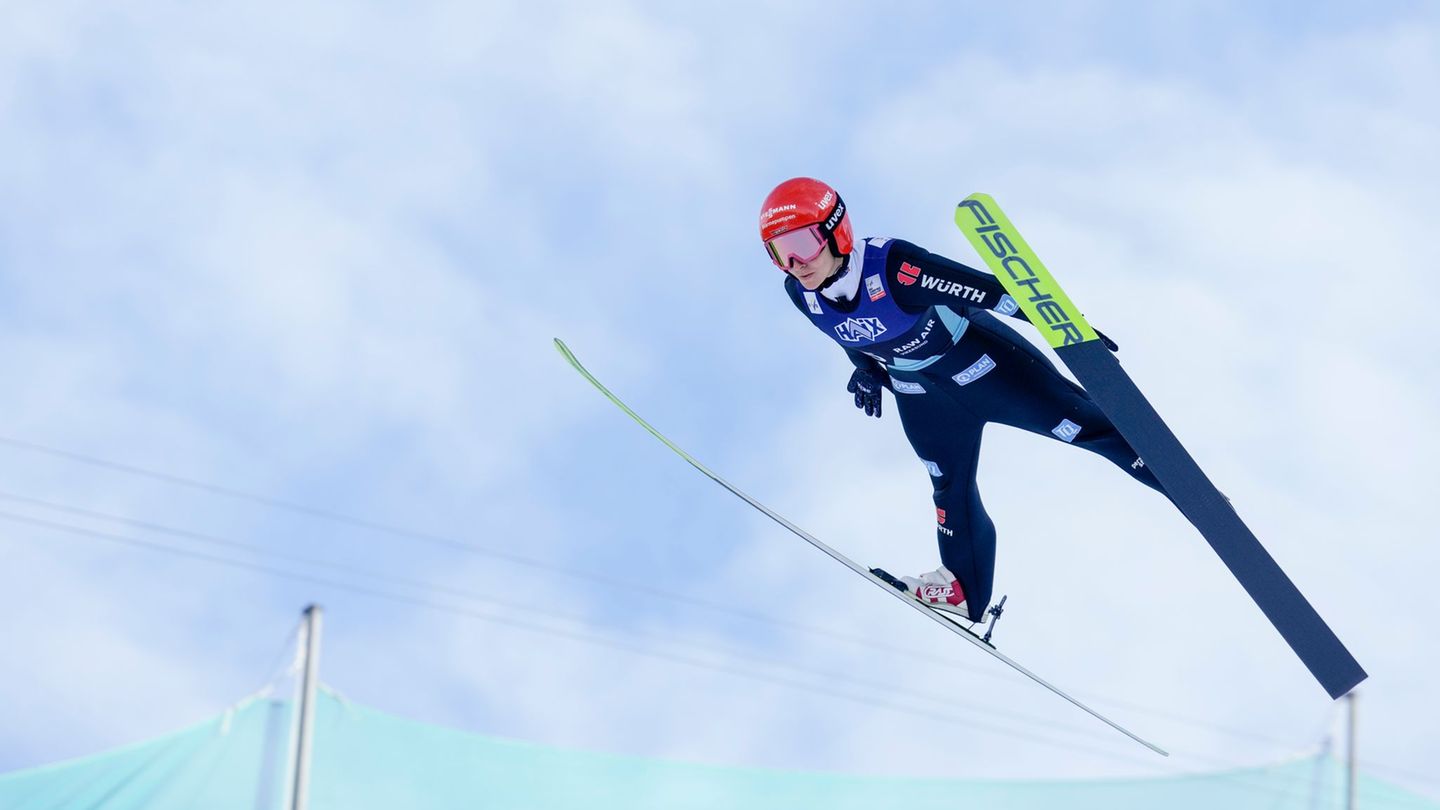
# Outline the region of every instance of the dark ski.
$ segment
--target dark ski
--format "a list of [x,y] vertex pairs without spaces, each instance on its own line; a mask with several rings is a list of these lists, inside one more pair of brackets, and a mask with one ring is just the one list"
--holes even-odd
[[1195,462],[990,196],[972,193],[956,208],[955,223],[1079,382],[1154,473],[1186,518],[1196,527],[1277,630],[1332,698],[1343,696],[1367,677],[1366,673]]

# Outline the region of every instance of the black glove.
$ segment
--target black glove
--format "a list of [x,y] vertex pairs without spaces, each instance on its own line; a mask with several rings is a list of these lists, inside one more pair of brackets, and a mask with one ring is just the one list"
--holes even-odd
[[1115,342],[1097,329],[1094,329],[1095,333],[1108,349],[1112,352],[1118,352],[1119,348]]
[[883,386],[880,380],[873,374],[866,370],[857,368],[853,374],[847,386],[847,391],[854,394],[856,407],[864,410],[867,416],[881,417],[882,394]]

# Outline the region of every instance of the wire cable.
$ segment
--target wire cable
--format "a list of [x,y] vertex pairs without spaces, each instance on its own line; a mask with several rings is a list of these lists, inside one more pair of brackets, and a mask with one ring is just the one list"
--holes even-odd
[[[1045,726],[1057,731],[1091,737],[1099,736],[1092,731],[1031,716],[963,702],[921,691],[896,687],[892,684],[859,678],[842,672],[824,672],[779,662],[772,658],[729,649],[706,648],[689,641],[652,635],[646,641],[675,646],[688,646],[711,655],[749,660],[763,666],[793,670],[810,676],[847,683],[952,708],[960,708],[979,713],[996,715],[1004,719]],[[368,595],[394,599],[399,597],[392,592],[382,592],[337,580],[316,578],[290,571],[192,551],[30,517],[0,512],[0,519],[80,536],[139,547],[143,549],[189,557],[219,564],[261,571],[290,578],[299,578],[333,587],[341,587]],[[460,598],[528,612],[543,612],[550,618],[560,618],[575,624],[586,624],[589,620],[580,616],[560,614],[550,608],[519,604],[455,589],[443,589]],[[482,615],[453,606],[405,597],[404,601],[441,610],[462,610],[463,615],[508,623],[491,614]],[[363,571],[352,566],[343,566],[344,570],[362,573],[382,581],[388,578],[384,575]],[[317,561],[280,554],[273,554],[280,559],[317,564]],[[242,543],[228,544],[249,551],[262,551]],[[424,585],[412,580],[398,580],[407,586],[416,587]],[[521,629],[543,631],[536,625],[526,625]],[[645,649],[626,646],[627,650]]]
[[[1114,760],[1143,765],[1148,769],[1167,771],[1154,762],[1022,731],[1013,728],[976,723],[974,718],[836,689],[810,681],[764,674],[693,657],[672,654],[586,633],[560,629],[405,595],[391,593],[344,582],[136,539],[82,528],[0,513],[5,519],[84,537],[109,541],[140,548],[322,585],[377,598],[406,603],[443,612],[475,618],[529,632],[537,632],[612,648],[630,653],[836,698],[876,708],[915,715],[934,720],[947,720],[1000,734],[1050,746],[1082,751]],[[1274,792],[1274,784],[1253,782],[1245,775],[1222,775],[1235,780],[1248,789]],[[1191,753],[1182,755],[1197,762],[1215,759]],[[832,680],[834,673],[810,673]],[[1024,722],[1035,722],[1031,717]]]
[[[424,542],[598,584],[610,588],[634,592],[751,621],[833,639],[873,649],[881,649],[905,655],[913,659],[943,664],[987,677],[1004,677],[997,673],[958,660],[899,648],[879,641],[780,618],[616,578],[607,577],[439,535],[383,523],[356,516],[197,479],[56,448],[0,434],[0,445],[183,487],[348,526]],[[1077,690],[1075,694],[1097,703],[1198,728],[1204,728],[1267,745],[1293,745],[1293,740],[1284,740],[1251,731],[1223,726],[1210,721]],[[83,514],[83,510],[0,492],[0,497]],[[121,521],[140,528],[156,527],[152,524],[91,512],[91,516]],[[152,529],[176,535],[184,530]]]
[[[749,620],[877,649],[887,649],[887,645],[877,641],[783,619],[611,577],[605,577],[440,535],[388,524],[332,510],[179,475],[56,448],[0,434],[0,445],[152,480],[356,528],[429,543],[615,588],[639,593]],[[1269,745],[1290,745],[1293,741],[1175,713],[1095,694],[1076,691],[1091,701]],[[927,660],[991,677],[1003,677],[1003,673],[994,673],[951,659],[888,646],[889,651],[902,652],[914,660]],[[126,522],[140,528],[200,539],[200,535],[91,511],[90,516]],[[1432,777],[1365,760],[1361,763],[1415,781],[1433,785]],[[0,497],[83,514],[86,510],[0,493]]]
[[[209,534],[171,527],[81,507],[0,491],[0,499],[48,509],[71,515],[114,522],[131,527],[268,556],[285,561],[339,571],[425,592],[435,592],[459,598],[531,612],[541,610],[579,624],[589,623],[585,617],[559,614],[552,609],[520,604],[467,590],[376,572],[350,564],[261,548],[255,545],[222,538]],[[905,660],[930,662],[1001,680],[1008,680],[1007,674],[956,662],[949,658],[924,653],[858,637],[832,633],[813,633],[817,635],[832,638],[840,637],[869,651],[880,650],[904,656]],[[1262,741],[1268,746],[1277,745],[1292,746],[1293,741],[1245,733],[1206,724],[1207,728]],[[746,618],[787,627],[809,633],[816,628],[793,622],[770,622],[766,615],[746,613]],[[0,513],[0,519],[23,520],[18,516]],[[1094,700],[1103,701],[1108,699],[1097,695]],[[47,522],[38,525],[58,526]],[[1165,716],[1159,712],[1151,712],[1157,716]],[[1144,713],[1143,709],[1131,709]]]

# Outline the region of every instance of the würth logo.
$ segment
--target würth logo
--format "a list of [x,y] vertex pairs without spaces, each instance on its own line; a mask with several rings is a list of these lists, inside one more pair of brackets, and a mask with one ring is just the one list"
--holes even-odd
[[898,270],[898,279],[900,283],[906,286],[913,285],[919,278],[921,271],[905,261]]
[[946,521],[946,510],[937,507],[936,511],[938,524],[944,525]]

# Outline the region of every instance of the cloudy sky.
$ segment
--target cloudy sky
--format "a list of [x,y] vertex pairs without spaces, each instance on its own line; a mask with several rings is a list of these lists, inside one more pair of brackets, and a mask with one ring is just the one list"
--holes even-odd
[[892,414],[868,421],[846,399],[847,360],[792,310],[753,230],[761,197],[786,176],[819,175],[843,190],[860,234],[898,236],[976,263],[950,217],[970,191],[993,193],[1092,320],[1117,340],[1132,376],[1372,676],[1360,691],[1360,755],[1372,773],[1440,797],[1434,523],[1439,385],[1423,291],[1437,263],[1440,16],[1431,4],[1081,2],[1014,9],[951,3],[490,3],[114,4],[20,1],[0,9],[0,709],[0,772],[90,753],[206,719],[270,680],[305,603],[327,608],[323,679],[354,701],[409,718],[541,743],[723,764],[921,776],[1146,776],[1244,766],[1317,751],[1340,714],[1198,536],[1170,506],[1095,457],[1001,427],[987,432],[980,482],[1001,537],[996,591],[1011,596],[997,639],[1006,652],[1176,753],[1162,761],[912,615],[700,477],[589,389],[551,348],[556,336],[656,426],[745,490],[860,561],[910,573],[936,565],[929,483]]

